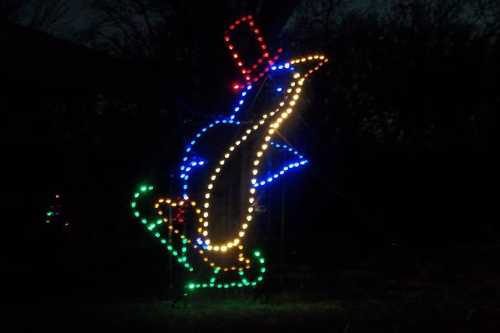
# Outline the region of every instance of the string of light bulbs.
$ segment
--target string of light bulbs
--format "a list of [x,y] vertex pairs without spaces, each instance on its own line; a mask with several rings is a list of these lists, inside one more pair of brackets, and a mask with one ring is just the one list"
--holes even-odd
[[[262,281],[265,271],[265,259],[259,250],[250,251],[246,246],[246,236],[254,221],[257,201],[257,192],[263,186],[273,183],[288,172],[305,165],[309,162],[302,154],[288,145],[272,141],[279,129],[283,128],[292,115],[303,92],[303,85],[310,76],[329,60],[323,55],[317,54],[296,58],[280,63],[276,62],[283,50],[278,48],[276,55],[271,56],[260,29],[256,27],[253,17],[249,15],[234,21],[224,35],[225,42],[245,82],[233,85],[233,89],[239,91],[239,96],[230,114],[225,118],[216,120],[199,130],[185,147],[179,168],[182,195],[177,199],[159,198],[154,201],[152,218],[141,212],[139,205],[151,195],[154,188],[150,185],[143,185],[135,192],[131,204],[133,214],[186,271],[195,273],[204,269],[212,272],[207,280],[198,282],[189,281],[185,286],[187,291],[203,288],[214,288],[253,287]],[[248,143],[251,138],[258,141],[256,150],[251,151],[250,180],[247,193],[245,214],[243,220],[239,222],[237,231],[223,241],[214,241],[209,226],[215,222],[211,211],[217,203],[214,199],[213,191],[221,186],[220,182],[233,156],[243,149],[254,149]],[[282,94],[280,101],[274,110],[262,114],[255,120],[242,124],[237,118],[244,108],[245,102],[255,84],[268,73],[280,71],[291,74],[291,79],[285,87],[277,87],[276,91]],[[218,159],[197,156],[196,148],[208,132],[219,126],[229,126],[241,129],[241,135],[223,149]],[[236,48],[231,34],[245,23],[257,40],[261,55],[254,64],[248,65]],[[274,171],[264,173],[262,167],[264,158],[268,155],[270,148],[290,154],[294,158]],[[189,185],[197,169],[208,167],[210,172],[202,193],[192,193]],[[195,223],[192,234],[186,233],[186,224]],[[236,278],[228,282],[225,277],[236,274]],[[312,68],[305,70],[301,67],[306,64],[312,64]],[[188,211],[192,212],[192,220],[185,219]]]

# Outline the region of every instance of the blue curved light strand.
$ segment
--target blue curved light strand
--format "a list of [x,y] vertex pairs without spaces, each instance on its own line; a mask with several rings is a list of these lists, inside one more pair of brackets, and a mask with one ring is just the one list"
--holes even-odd
[[[191,141],[186,145],[179,170],[179,177],[181,180],[181,186],[182,196],[185,200],[189,198],[189,183],[190,175],[196,168],[200,168],[207,164],[207,160],[195,156],[191,156],[194,147],[208,131],[218,126],[227,124],[239,126],[241,122],[235,119],[242,109],[249,91],[254,87],[249,83],[242,91],[237,102],[233,108],[232,113],[227,117],[220,120],[216,120],[198,131]],[[257,181],[253,187],[259,187],[271,182],[284,174],[291,169],[307,164],[307,160],[295,150],[285,145],[281,144],[271,143],[275,148],[285,149],[299,157],[298,160],[284,166],[278,171],[265,179]],[[270,71],[282,71],[284,70],[293,71],[294,69],[289,62],[272,65]],[[279,87],[275,91],[282,92],[283,88]]]
[[289,171],[296,168],[306,165],[309,161],[302,155],[296,150],[289,146],[285,144],[281,144],[271,141],[269,146],[279,149],[285,150],[289,152],[298,157],[298,159],[291,161],[293,162],[288,163],[282,167],[279,171],[271,172],[265,177],[257,180],[253,183],[253,187],[257,188],[263,186],[272,182],[282,176]]

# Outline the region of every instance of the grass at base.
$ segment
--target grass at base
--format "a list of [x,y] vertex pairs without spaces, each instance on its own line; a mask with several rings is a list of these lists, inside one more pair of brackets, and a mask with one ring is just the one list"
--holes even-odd
[[427,332],[500,332],[500,308],[494,304],[467,304],[457,301],[438,302],[429,300],[395,301],[369,299],[359,300],[342,300],[306,301],[288,298],[283,299],[275,298],[264,302],[240,295],[222,298],[214,296],[202,297],[194,295],[179,302],[174,307],[172,301],[161,301],[125,302],[102,304],[85,303],[63,300],[32,304],[9,305],[6,309],[13,311],[13,316],[9,315],[13,327],[23,331],[30,329],[72,331],[107,330],[161,332],[172,330],[187,332],[200,332],[221,331],[242,332],[259,330],[281,332],[312,330],[316,331],[320,329],[325,332]]

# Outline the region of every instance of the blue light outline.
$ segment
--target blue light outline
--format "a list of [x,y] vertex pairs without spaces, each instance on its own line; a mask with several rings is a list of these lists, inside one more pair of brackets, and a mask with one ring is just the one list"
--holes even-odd
[[[194,147],[208,131],[218,126],[225,125],[234,125],[238,126],[242,123],[236,119],[244,104],[249,91],[253,88],[252,84],[249,84],[244,87],[239,96],[231,114],[227,117],[212,122],[198,131],[185,147],[184,152],[179,170],[179,177],[181,180],[181,186],[182,196],[185,200],[189,198],[188,192],[190,175],[196,168],[206,166],[207,160],[196,156],[192,156],[192,151]],[[266,179],[259,180],[253,185],[256,188],[272,182],[290,170],[308,163],[308,160],[292,148],[282,144],[278,144],[271,142],[271,146],[280,149],[286,149],[294,155],[298,156],[298,159],[284,166],[278,171],[272,174],[271,178],[265,177]],[[288,62],[276,64],[270,67],[270,71],[289,71],[294,72],[294,67]],[[283,91],[277,91],[281,93]]]

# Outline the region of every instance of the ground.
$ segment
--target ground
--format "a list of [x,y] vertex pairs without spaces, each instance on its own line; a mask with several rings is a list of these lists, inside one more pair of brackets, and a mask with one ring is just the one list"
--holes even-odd
[[272,297],[265,300],[255,299],[250,295],[230,295],[224,298],[213,295],[192,296],[174,305],[170,301],[164,300],[104,303],[86,301],[81,303],[61,299],[29,304],[11,304],[5,307],[12,315],[7,316],[13,328],[23,331],[32,330],[72,331],[107,330],[161,332],[172,330],[186,332],[228,331],[236,332],[260,330],[278,332],[301,331],[307,330],[344,333],[355,332],[500,332],[500,306],[491,303],[475,304],[452,300],[440,301],[422,298],[391,300],[363,299],[351,300],[320,300],[300,301],[289,296]]

